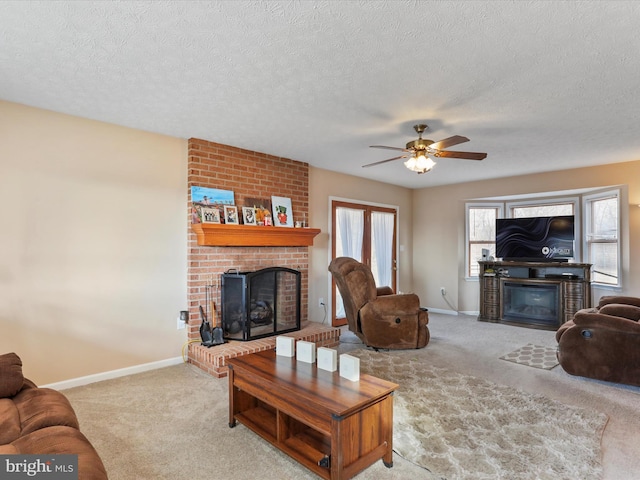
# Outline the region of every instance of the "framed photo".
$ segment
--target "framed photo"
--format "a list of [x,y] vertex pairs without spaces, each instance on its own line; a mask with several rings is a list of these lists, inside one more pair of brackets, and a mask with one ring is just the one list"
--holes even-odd
[[255,208],[256,225],[271,225],[271,200],[267,198],[264,199],[260,198],[246,198],[245,202],[245,206],[251,207]]
[[284,197],[272,196],[272,200],[273,222],[274,226],[293,227],[293,217],[291,203],[291,199]]
[[236,206],[230,205],[225,205],[224,208],[224,213],[225,223],[228,224],[239,224],[238,214],[238,210]]
[[253,207],[248,207],[244,206],[246,207],[242,207],[243,217],[243,223],[246,225],[257,225],[256,214],[256,209]]
[[208,223],[219,224],[221,223],[220,216],[220,210],[216,207],[200,207],[200,216],[202,223]]

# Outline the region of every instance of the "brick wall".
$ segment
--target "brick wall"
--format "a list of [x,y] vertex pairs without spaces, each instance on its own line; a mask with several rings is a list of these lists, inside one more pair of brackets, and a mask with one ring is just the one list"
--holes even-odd
[[[193,138],[188,140],[188,179],[189,197],[186,214],[191,218],[190,186],[200,186],[234,191],[236,206],[245,206],[245,198],[269,198],[273,195],[291,198],[294,219],[308,221],[308,194],[309,169],[306,163]],[[190,318],[188,336],[189,340],[200,340],[199,329],[201,321],[198,305],[205,307],[205,286],[211,283],[212,276],[219,282],[220,274],[232,268],[242,271],[252,271],[266,267],[279,266],[295,269],[301,271],[301,321],[307,321],[308,299],[308,247],[220,247],[198,246],[195,235],[189,227],[188,268],[188,295]],[[214,294],[216,304],[220,306],[220,291]]]

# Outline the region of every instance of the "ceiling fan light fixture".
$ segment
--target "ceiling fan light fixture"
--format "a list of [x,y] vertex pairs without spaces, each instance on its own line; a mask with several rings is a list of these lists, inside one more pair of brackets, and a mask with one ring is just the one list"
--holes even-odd
[[405,167],[409,169],[409,170],[416,171],[416,158],[412,156],[409,159],[404,162]]
[[404,162],[405,167],[412,171],[419,173],[425,173],[431,170],[437,163],[423,153],[417,153],[415,157],[413,156]]
[[487,157],[487,153],[454,151],[446,150],[446,148],[470,141],[467,137],[456,135],[435,142],[431,140],[422,138],[422,134],[427,128],[427,124],[419,124],[414,126],[414,128],[418,134],[418,139],[408,142],[405,148],[380,145],[372,145],[371,148],[379,148],[400,151],[405,153],[394,157],[364,165],[362,167],[369,167],[409,157],[404,163],[405,167],[410,170],[420,174],[428,172],[436,165],[434,158],[446,158],[472,160],[482,160]]

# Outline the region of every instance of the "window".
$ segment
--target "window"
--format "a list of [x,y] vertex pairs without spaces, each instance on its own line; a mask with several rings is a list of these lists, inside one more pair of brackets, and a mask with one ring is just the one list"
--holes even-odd
[[579,262],[581,258],[581,253],[582,249],[580,240],[581,236],[580,207],[580,197],[565,197],[567,198],[549,200],[545,199],[536,199],[535,204],[530,200],[525,203],[521,202],[506,205],[510,218],[541,217],[558,216],[571,215],[575,216],[575,226],[574,259]]
[[495,223],[496,219],[501,217],[503,209],[501,204],[488,205],[472,204],[467,204],[467,274],[468,277],[477,277],[479,272],[479,266],[477,261],[482,258],[482,249],[489,249],[490,255],[495,256]]
[[592,271],[592,282],[612,286],[620,286],[619,203],[619,190],[613,190],[584,197],[585,221],[585,262],[593,264]]
[[482,248],[490,249],[491,255],[495,256],[495,218],[503,218],[503,210],[508,218],[517,218],[539,216],[574,215],[576,219],[575,226],[575,261],[593,264],[591,282],[605,286],[621,287],[620,208],[620,189],[616,188],[593,193],[576,192],[575,196],[563,197],[553,197],[551,193],[545,197],[538,195],[532,198],[508,199],[497,199],[466,204],[466,266],[467,278],[476,278],[479,272],[477,262],[481,257]]
[[568,202],[564,203],[539,204],[535,205],[511,206],[510,210],[511,216],[513,218],[538,217],[545,217],[554,216],[571,215],[575,214],[574,208],[575,202]]

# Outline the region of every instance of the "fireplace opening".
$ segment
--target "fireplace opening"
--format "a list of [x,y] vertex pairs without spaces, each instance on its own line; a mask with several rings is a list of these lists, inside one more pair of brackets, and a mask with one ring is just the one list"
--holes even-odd
[[251,272],[237,272],[229,271],[223,274],[221,283],[222,325],[225,339],[246,341],[300,330],[301,290],[301,275],[299,271],[282,267],[271,267]]
[[522,283],[515,281],[504,281],[502,285],[503,305],[502,319],[507,322],[511,322],[537,327],[559,327],[561,322],[560,297],[560,283]]

